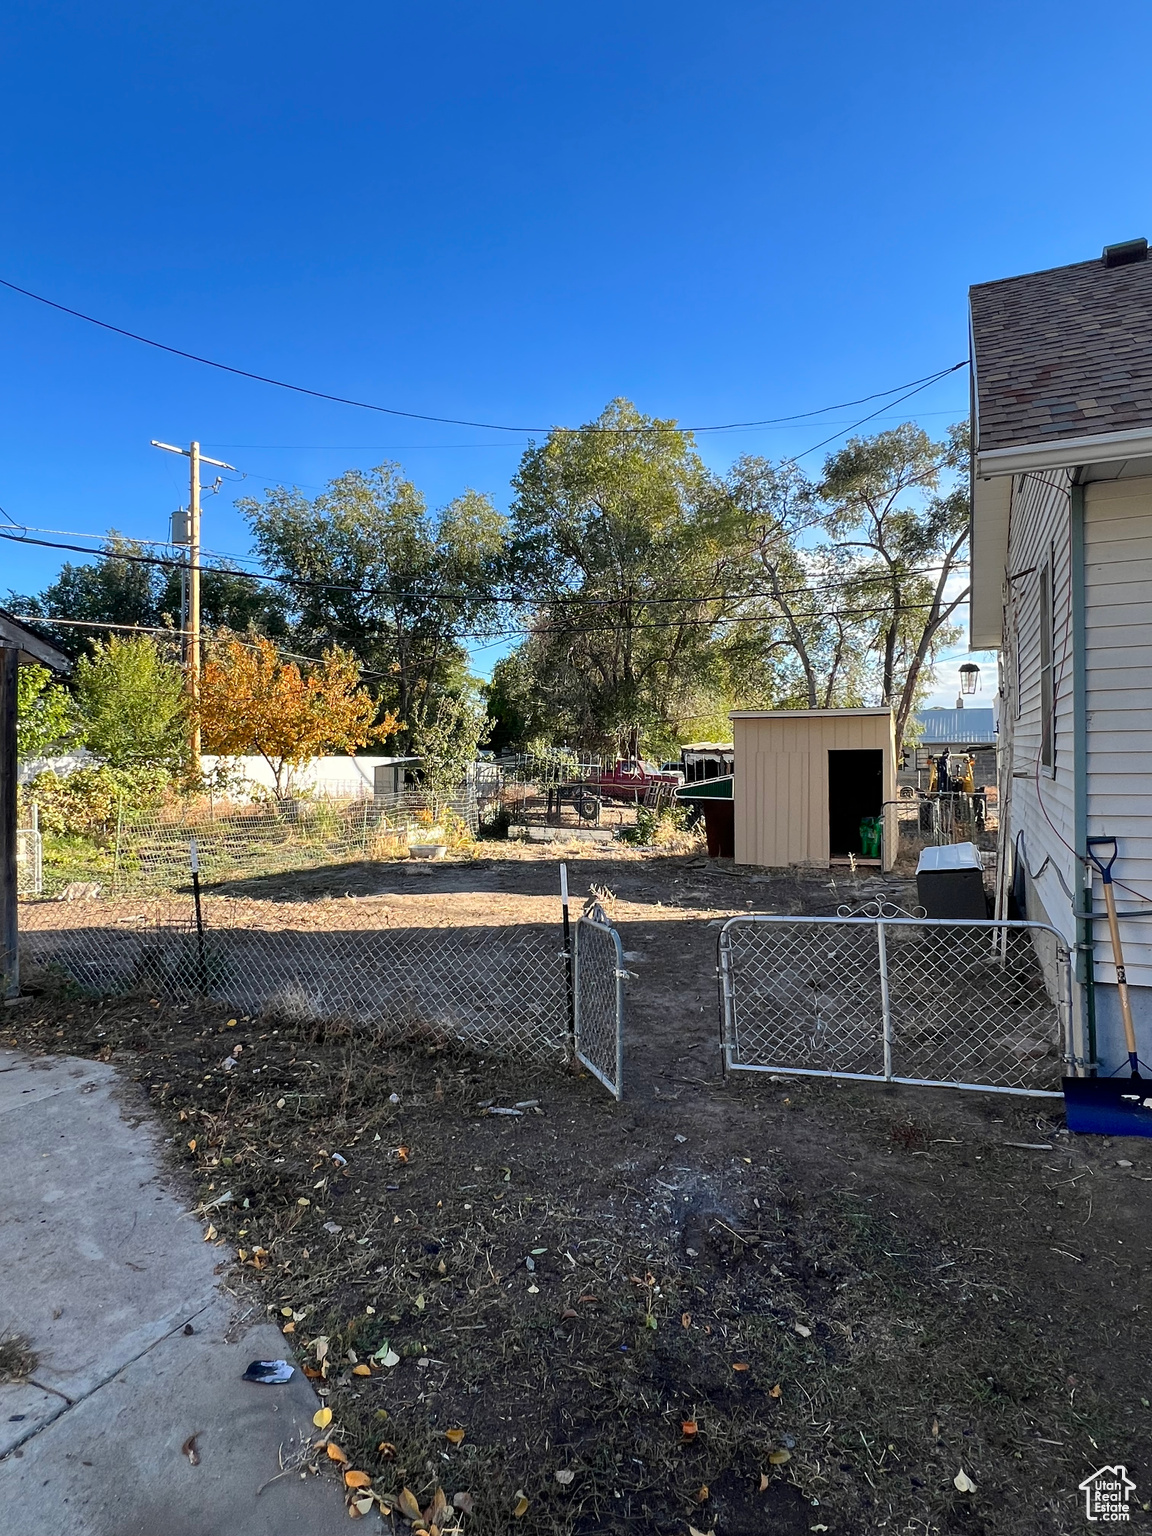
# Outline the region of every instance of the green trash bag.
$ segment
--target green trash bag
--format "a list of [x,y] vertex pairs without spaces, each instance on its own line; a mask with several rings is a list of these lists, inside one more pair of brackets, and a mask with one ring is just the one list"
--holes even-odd
[[881,848],[882,844],[882,817],[876,816],[863,818],[860,824],[861,850],[861,856],[868,858],[882,858]]

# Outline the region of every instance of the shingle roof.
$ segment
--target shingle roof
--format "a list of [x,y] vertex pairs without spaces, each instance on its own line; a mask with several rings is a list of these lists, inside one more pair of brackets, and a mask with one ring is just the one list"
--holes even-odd
[[1152,262],[1151,258],[1107,268],[1101,259],[974,286],[970,291],[980,451],[1152,427]]

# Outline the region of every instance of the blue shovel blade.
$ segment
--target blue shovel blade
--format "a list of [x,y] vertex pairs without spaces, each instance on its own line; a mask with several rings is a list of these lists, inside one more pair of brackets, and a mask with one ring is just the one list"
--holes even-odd
[[1071,1132],[1112,1136],[1152,1136],[1152,1079],[1134,1079],[1126,1076],[1107,1078],[1064,1078],[1063,1084],[1068,1128]]

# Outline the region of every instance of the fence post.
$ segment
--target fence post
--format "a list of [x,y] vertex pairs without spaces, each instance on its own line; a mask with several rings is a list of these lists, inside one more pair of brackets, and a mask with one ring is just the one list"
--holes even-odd
[[566,862],[559,865],[562,909],[563,951],[565,966],[569,1059],[574,1061],[576,1049],[576,998],[574,978],[573,953],[569,914],[569,897]]
[[722,1076],[727,1077],[731,1064],[731,1058],[734,1041],[733,991],[730,950],[726,930],[722,927],[717,942],[717,972],[719,981],[721,1036],[721,1060]]
[[885,1081],[892,1081],[892,1031],[886,939],[886,925],[882,919],[877,919],[878,958],[881,995],[883,1054],[883,1074]]

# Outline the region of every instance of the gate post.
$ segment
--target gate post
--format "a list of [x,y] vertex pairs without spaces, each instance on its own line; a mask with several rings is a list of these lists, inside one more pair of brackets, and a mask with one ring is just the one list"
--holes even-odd
[[734,1040],[733,991],[730,948],[726,929],[722,928],[717,940],[717,973],[719,985],[720,1017],[720,1040],[722,1076],[727,1077],[732,1065],[732,1053]]
[[881,994],[883,1058],[883,1074],[885,1081],[892,1081],[892,1031],[886,939],[886,926],[882,918],[877,920],[878,963]]

